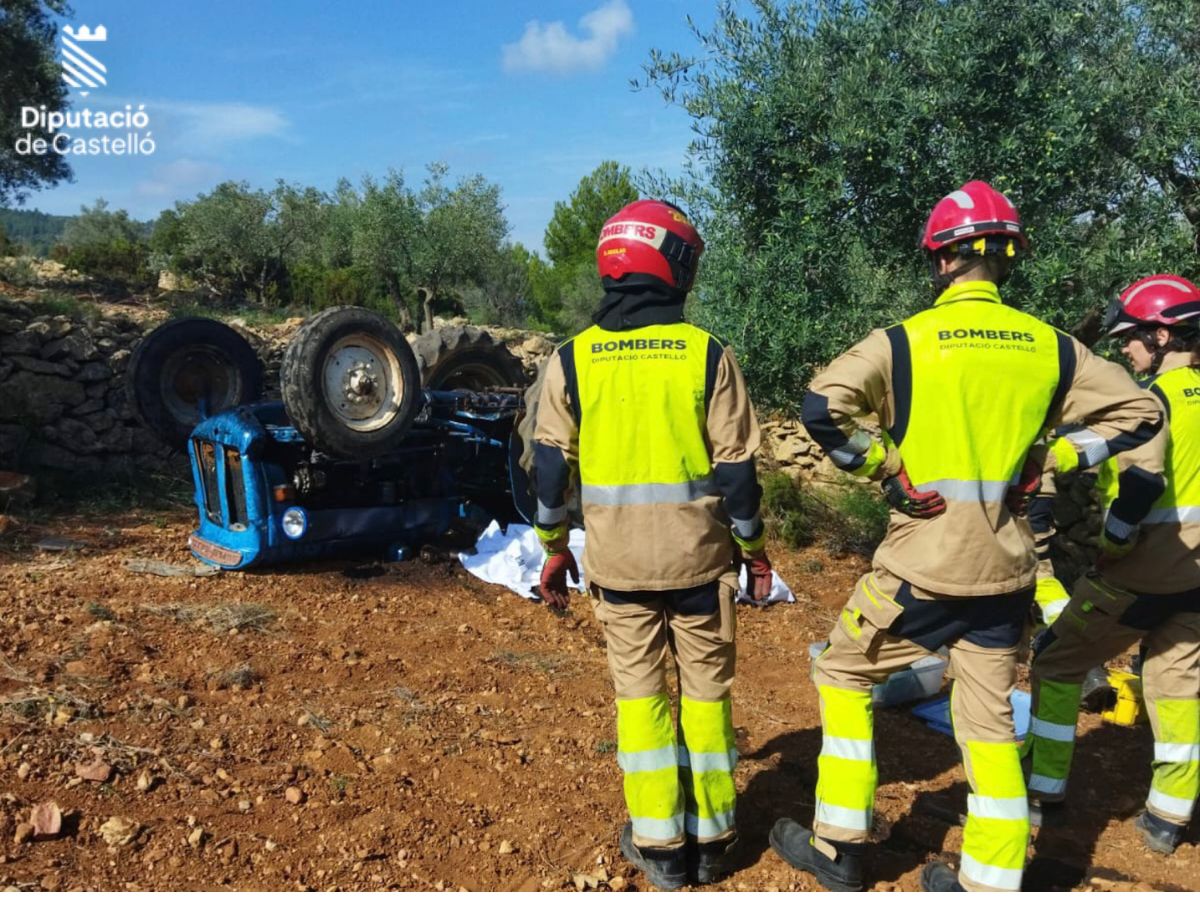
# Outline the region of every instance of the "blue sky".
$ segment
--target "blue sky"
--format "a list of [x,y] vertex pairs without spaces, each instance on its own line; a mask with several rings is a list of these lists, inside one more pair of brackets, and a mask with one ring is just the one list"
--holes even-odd
[[70,214],[101,196],[143,220],[228,178],[268,187],[277,178],[329,190],[341,175],[354,180],[395,167],[417,182],[430,161],[446,161],[453,177],[478,173],[501,186],[512,238],[538,250],[555,201],[567,198],[579,179],[607,158],[633,168],[679,172],[690,136],[690,120],[653,90],[631,91],[628,80],[641,75],[651,47],[691,52],[697,45],[685,21],[689,11],[702,29],[715,19],[715,6],[674,0],[584,0],[580,2],[395,2],[319,3],[312,0],[212,0],[185,4],[146,0],[74,0],[74,13],[63,25],[106,26],[107,42],[82,45],[107,66],[107,84],[85,98],[72,91],[73,108],[105,109],[144,102],[157,148],[153,156],[71,157],[76,181],[30,195],[25,207]]

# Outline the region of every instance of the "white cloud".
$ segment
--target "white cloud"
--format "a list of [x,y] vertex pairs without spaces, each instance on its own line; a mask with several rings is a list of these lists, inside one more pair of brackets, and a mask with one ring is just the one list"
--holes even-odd
[[562,74],[598,68],[613,55],[620,39],[634,31],[633,14],[624,0],[610,1],[583,16],[579,23],[580,29],[587,37],[577,37],[569,33],[562,20],[544,24],[537,20],[529,21],[519,42],[503,45],[503,66],[506,71],[546,71]]
[[274,108],[238,102],[189,102],[164,101],[147,104],[147,109],[155,114],[161,112],[178,123],[179,133],[176,138],[185,147],[190,149],[199,146],[209,147],[244,140],[281,135],[290,124],[283,114]]
[[219,165],[184,157],[155,168],[149,178],[138,182],[133,189],[136,195],[147,200],[171,202],[175,200],[186,199],[192,195],[213,186],[218,182],[223,170]]

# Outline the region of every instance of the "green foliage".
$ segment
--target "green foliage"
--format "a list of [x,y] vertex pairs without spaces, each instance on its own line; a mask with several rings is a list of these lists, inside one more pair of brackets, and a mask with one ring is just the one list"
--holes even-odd
[[0,119],[0,204],[23,201],[30,191],[52,185],[70,177],[71,173],[64,156],[55,153],[19,155],[15,148],[16,140],[28,132],[36,138],[49,140],[51,136],[44,128],[21,128],[20,106],[44,106],[49,111],[62,111],[67,101],[67,89],[61,78],[61,69],[55,57],[56,16],[70,16],[70,9],[65,0],[6,0],[0,12],[0,106],[4,111]]
[[583,177],[567,202],[556,202],[552,216],[545,233],[544,241],[548,257],[555,266],[566,264],[572,265],[587,261],[594,261],[597,239],[604,222],[626,205],[638,199],[638,192],[631,179],[629,169],[613,161],[604,161],[591,173]]
[[881,541],[886,531],[889,509],[876,487],[852,483],[826,488],[802,484],[790,476],[778,471],[765,474],[761,480],[763,491],[762,505],[766,526],[773,537],[793,547],[822,546],[833,554],[853,553],[865,556],[870,555]]
[[100,309],[92,302],[81,300],[72,294],[49,292],[39,292],[35,298],[26,301],[29,308],[35,315],[64,316],[94,324],[101,319]]
[[350,305],[361,306],[389,315],[394,312],[394,307],[374,274],[363,267],[348,266],[330,269],[307,261],[298,263],[290,271],[290,295],[292,304],[312,313],[334,306]]
[[[42,256],[47,255],[52,247],[59,239],[65,226],[71,217],[51,215],[37,211],[9,209],[0,209],[0,225],[6,233],[10,241],[18,245],[25,252]],[[10,249],[9,255],[14,255],[19,251]]]
[[311,311],[342,304],[361,305],[397,316],[403,325],[431,324],[435,310],[460,311],[465,291],[474,290],[476,305],[498,321],[511,319],[523,298],[513,294],[513,265],[498,187],[477,175],[450,184],[445,165],[431,165],[427,179],[417,191],[409,188],[400,172],[391,171],[383,178],[365,177],[359,189],[343,178],[331,194],[280,182],[270,191],[252,189],[245,183],[226,182],[191,202],[178,203],[159,218],[150,241],[154,263],[188,279],[224,302],[250,301],[264,308],[297,307]]
[[18,249],[16,244],[10,240],[2,222],[0,222],[0,257],[4,257],[16,255]]
[[120,285],[135,289],[147,287],[154,282],[154,274],[148,269],[149,247],[142,237],[146,227],[131,219],[125,210],[110,211],[105,200],[99,198],[92,207],[82,206],[80,215],[68,221],[62,232],[61,240],[66,252],[61,254],[61,260],[66,266],[109,286]]
[[468,315],[473,322],[490,325],[517,326],[526,324],[529,315],[528,300],[530,289],[530,270],[538,258],[520,243],[503,246],[499,252],[492,255],[478,282],[463,289],[462,294],[463,303]]
[[390,172],[382,182],[366,178],[358,202],[358,212],[350,221],[350,244],[355,262],[373,270],[384,285],[404,325],[419,321],[429,328],[437,306],[458,308],[461,289],[469,285],[482,286],[494,269],[508,225],[503,215],[499,188],[477,175],[462,180],[452,186],[447,183],[448,167],[437,164],[429,166],[428,177],[419,191],[409,190],[399,172]]
[[582,179],[567,201],[556,203],[544,239],[550,265],[537,260],[531,263],[529,274],[532,305],[537,321],[551,329],[572,333],[590,324],[590,317],[603,293],[596,271],[595,255],[598,236],[604,222],[625,205],[637,199],[639,195],[627,168],[613,161],[605,161]]
[[177,203],[175,209],[164,212],[156,224],[151,241],[155,263],[177,274],[188,276],[223,299],[237,301],[248,299],[265,306],[279,305],[286,300],[288,267],[319,239],[325,210],[325,196],[313,188],[299,188],[280,181],[272,191],[253,190],[245,183],[225,182],[193,201]]
[[652,54],[646,79],[691,113],[697,133],[686,178],[662,186],[685,200],[709,244],[699,286],[701,321],[736,343],[758,402],[794,410],[813,371],[870,330],[912,314],[931,300],[927,269],[914,244],[930,208],[940,197],[970,178],[984,178],[1010,195],[1020,210],[1034,246],[1005,289],[1006,297],[1060,327],[1077,327],[1115,291],[1137,276],[1166,269],[1193,277],[1200,272],[1200,155],[1195,136],[1200,133],[1200,5],[1126,0],[1034,0],[1016,5],[980,0],[810,0],[786,5],[756,0],[749,14],[723,3],[712,31],[699,33],[696,58]]

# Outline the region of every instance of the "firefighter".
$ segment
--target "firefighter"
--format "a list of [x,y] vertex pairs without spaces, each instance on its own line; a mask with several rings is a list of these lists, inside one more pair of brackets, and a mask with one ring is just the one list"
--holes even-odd
[[[567,545],[567,491],[576,469],[587,536],[583,563],[593,610],[604,631],[616,698],[618,754],[630,818],[619,839],[623,854],[659,888],[678,889],[686,883],[712,883],[724,874],[735,835],[735,749],[730,696],[735,667],[735,561],[747,571],[753,598],[764,601],[771,588],[755,463],[761,435],[734,352],[712,335],[684,321],[683,309],[704,246],[699,234],[679,208],[660,200],[641,200],[624,207],[603,226],[597,248],[598,269],[605,294],[589,328],[557,348],[546,370],[535,430],[536,529],[547,555],[541,579],[542,594],[552,607],[567,607],[567,572],[578,578],[576,563]],[[668,647],[675,660],[681,693],[676,731],[667,689]]]
[[[1136,375],[1149,377],[1144,387],[1163,407],[1168,425],[1155,439],[1102,465],[1099,482],[1106,504],[1098,567],[1077,581],[1069,604],[1037,648],[1032,669],[1034,716],[1027,748],[1032,754],[1030,796],[1044,805],[1063,801],[1071,762],[1082,683],[1088,671],[1142,640],[1145,656],[1142,670],[1144,699],[1155,739],[1151,786],[1145,808],[1134,825],[1151,851],[1172,853],[1191,817],[1200,786],[1200,358],[1200,288],[1179,276],[1155,274],[1128,287],[1110,309],[1105,323],[1108,334],[1124,342],[1122,350]],[[1072,445],[1055,444],[1058,471],[1076,467]]]
[[[813,379],[801,412],[808,431],[841,470],[880,482],[892,510],[886,535],[831,633],[829,646],[813,663],[823,726],[813,829],[783,818],[771,829],[771,845],[794,867],[811,872],[829,889],[862,890],[864,845],[870,832],[876,782],[871,687],[925,655],[949,647],[952,719],[971,791],[959,870],[935,861],[924,868],[921,881],[925,890],[1018,890],[1025,863],[1029,829],[1027,800],[1009,698],[1015,684],[1018,646],[1034,593],[1036,558],[1032,533],[1023,514],[1040,481],[1043,462],[1029,452],[1047,428],[1065,419],[1087,425],[1070,440],[1091,463],[1149,440],[1161,425],[1159,410],[1119,366],[1099,359],[1074,339],[1003,303],[998,289],[1027,241],[1016,210],[1006,197],[984,182],[972,181],[937,202],[922,236],[938,295],[932,307],[888,329],[874,331]],[[874,413],[883,429],[881,440],[861,429],[855,417]]]

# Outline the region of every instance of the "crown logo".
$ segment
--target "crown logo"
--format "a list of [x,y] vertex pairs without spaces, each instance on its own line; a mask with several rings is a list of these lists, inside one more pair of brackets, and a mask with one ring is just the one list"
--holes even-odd
[[100,24],[94,31],[88,26],[85,25],[76,30],[69,26],[64,27],[64,32],[76,41],[83,42],[102,42],[107,40],[107,33],[106,26]]
[[91,53],[81,48],[79,43],[95,43],[107,41],[107,26],[99,25],[94,28],[85,25],[77,28],[70,26],[64,27],[61,37],[61,62],[64,82],[70,87],[80,89],[82,96],[87,97],[92,89],[106,85],[106,66]]

